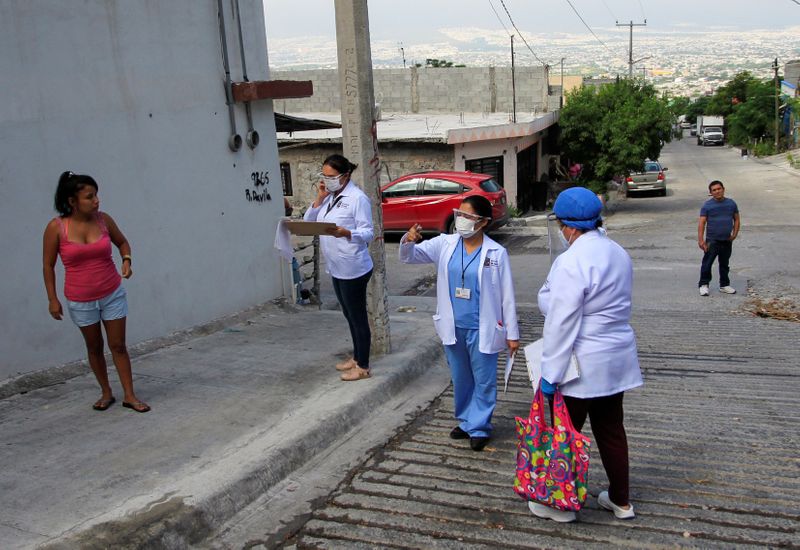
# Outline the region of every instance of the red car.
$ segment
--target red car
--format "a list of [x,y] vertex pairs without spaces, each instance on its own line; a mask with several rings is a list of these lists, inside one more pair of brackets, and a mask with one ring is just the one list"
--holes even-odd
[[388,231],[406,231],[415,223],[420,224],[424,231],[450,233],[454,232],[453,210],[459,207],[464,198],[473,195],[481,195],[488,199],[492,205],[493,219],[489,229],[494,229],[506,224],[508,219],[506,192],[490,175],[474,173],[466,171],[431,171],[403,176],[382,187],[382,206],[384,229]]

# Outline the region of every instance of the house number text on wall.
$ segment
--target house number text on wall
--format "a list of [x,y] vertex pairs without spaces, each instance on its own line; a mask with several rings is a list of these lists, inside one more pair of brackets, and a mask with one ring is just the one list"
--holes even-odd
[[247,188],[245,191],[246,200],[249,202],[254,202],[261,203],[271,200],[271,196],[268,190],[269,178],[269,174],[268,170],[263,172],[252,172],[250,176],[252,188]]

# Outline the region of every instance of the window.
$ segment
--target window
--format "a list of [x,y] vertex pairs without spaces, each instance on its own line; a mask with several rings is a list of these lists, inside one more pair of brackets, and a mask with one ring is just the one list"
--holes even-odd
[[491,193],[493,193],[501,191],[501,187],[492,179],[488,179],[480,182],[480,188],[484,191]]
[[473,159],[465,161],[465,169],[475,173],[486,174],[492,176],[497,183],[502,187],[504,185],[503,174],[503,157],[501,156],[477,159]]
[[448,180],[438,179],[426,179],[424,182],[423,195],[440,195],[459,194],[463,192],[464,188],[459,184]]
[[644,170],[646,172],[660,172],[661,168],[659,164],[655,162],[647,162],[649,163],[645,163]]
[[383,193],[383,198],[394,198],[408,196],[413,196],[418,194],[417,190],[420,179],[418,178],[412,178],[414,179],[405,180],[397,183],[387,188]]
[[283,163],[280,163],[280,173],[283,191],[283,196],[292,196],[293,194],[290,165],[287,161]]

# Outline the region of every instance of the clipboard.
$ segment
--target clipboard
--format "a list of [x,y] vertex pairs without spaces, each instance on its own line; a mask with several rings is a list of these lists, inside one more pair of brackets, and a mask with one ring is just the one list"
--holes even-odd
[[286,220],[284,223],[289,232],[295,235],[302,236],[326,235],[329,229],[334,229],[337,227],[335,223],[329,222],[320,222],[296,220]]

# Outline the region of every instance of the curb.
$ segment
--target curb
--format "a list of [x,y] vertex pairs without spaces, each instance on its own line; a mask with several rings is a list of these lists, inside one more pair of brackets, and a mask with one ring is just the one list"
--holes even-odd
[[[144,547],[181,548],[203,541],[269,489],[328,447],[354,427],[353,418],[368,419],[371,411],[379,407],[413,380],[440,363],[444,354],[439,338],[429,337],[416,342],[410,349],[383,357],[374,362],[375,370],[389,373],[361,383],[372,383],[376,386],[344,402],[339,395],[325,395],[319,400],[322,410],[315,418],[305,419],[288,416],[284,428],[290,435],[278,446],[269,446],[263,436],[254,438],[243,448],[226,458],[226,463],[251,463],[237,478],[220,482],[218,487],[212,487],[202,478],[187,481],[205,495],[182,494],[164,491],[165,497],[121,518],[107,520],[44,546],[48,548],[140,548]],[[225,467],[222,463],[221,468],[224,476]],[[253,454],[258,457],[253,464]]]

